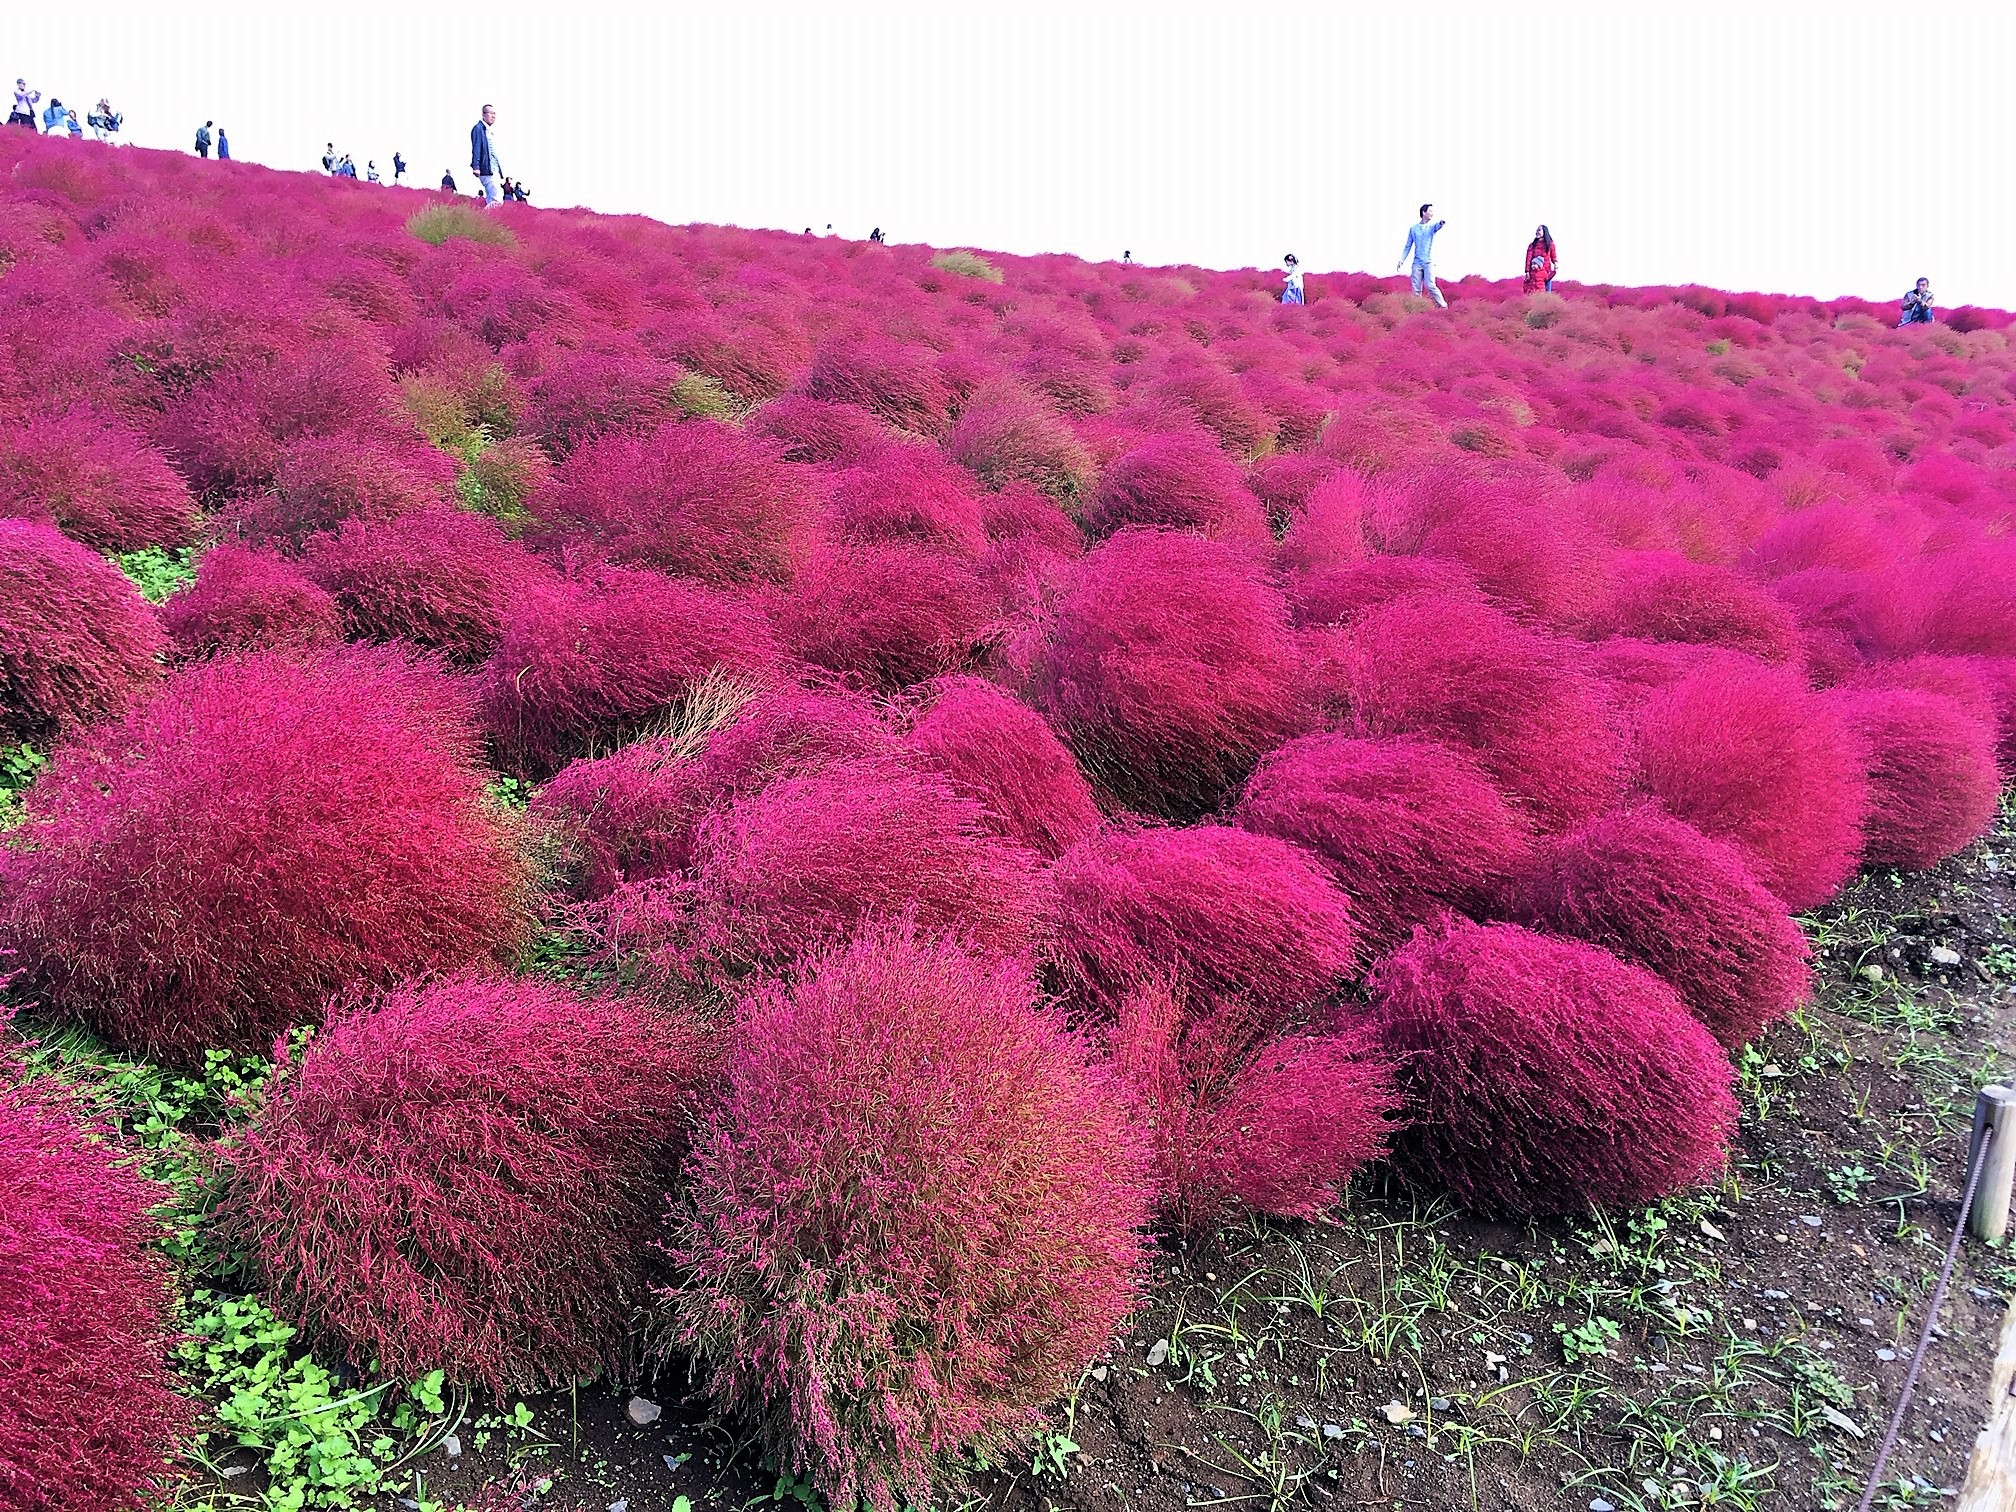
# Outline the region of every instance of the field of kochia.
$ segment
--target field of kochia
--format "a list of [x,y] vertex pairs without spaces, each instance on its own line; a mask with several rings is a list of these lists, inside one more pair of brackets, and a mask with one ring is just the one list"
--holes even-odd
[[[0,1501],[30,1509],[148,1507],[210,1422],[179,1374],[188,1295],[254,1295],[336,1367],[505,1395],[676,1369],[836,1507],[928,1506],[976,1455],[1008,1453],[1130,1317],[1156,1243],[1239,1215],[1318,1216],[1368,1167],[1473,1211],[1519,1217],[1628,1207],[1720,1177],[1738,1116],[1731,1056],[1812,990],[1799,924],[1865,867],[1928,869],[1986,831],[2016,753],[2016,352],[1994,311],[1896,331],[1888,307],[1706,290],[1452,283],[1445,313],[1371,276],[1311,274],[1306,307],[1280,305],[1277,275],[1016,258],[534,210],[9,133],[0,149],[0,976],[14,1019],[0,1063]],[[273,1060],[191,1140],[201,1190],[168,1196],[92,1102],[35,1068],[50,1032],[171,1077]]]

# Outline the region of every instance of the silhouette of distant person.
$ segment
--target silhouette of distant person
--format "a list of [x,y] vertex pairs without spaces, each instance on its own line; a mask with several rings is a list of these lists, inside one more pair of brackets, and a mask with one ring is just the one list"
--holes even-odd
[[452,175],[452,170],[444,170],[440,185],[441,190],[451,193],[459,192],[457,184]]
[[404,174],[407,170],[407,164],[400,152],[395,150],[393,161],[394,173],[394,184],[402,183]]
[[321,161],[325,173],[334,174],[338,160],[332,141],[326,145]]
[[1431,221],[1433,203],[1425,203],[1420,206],[1418,222],[1408,229],[1398,270],[1407,270],[1411,258],[1410,282],[1413,293],[1430,297],[1437,306],[1446,308],[1446,303],[1435,282],[1432,271],[1432,249],[1435,236],[1446,225],[1446,221]]
[[1932,324],[1935,318],[1933,294],[1929,286],[1929,279],[1921,277],[1903,299],[1899,327],[1917,324]]
[[229,160],[231,155],[228,136],[224,128],[220,126],[217,131],[217,153],[219,160]]
[[197,155],[205,160],[209,157],[212,144],[212,129],[214,122],[207,121],[195,133],[194,148]]

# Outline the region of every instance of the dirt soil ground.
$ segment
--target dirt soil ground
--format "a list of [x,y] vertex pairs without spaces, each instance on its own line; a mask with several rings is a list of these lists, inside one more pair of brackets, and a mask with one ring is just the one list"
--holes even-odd
[[[1816,1003],[1748,1050],[1741,1065],[1744,1119],[1736,1163],[1722,1188],[1633,1214],[1514,1227],[1480,1221],[1386,1183],[1362,1183],[1347,1211],[1322,1224],[1252,1222],[1160,1251],[1150,1302],[1120,1345],[1089,1370],[1022,1462],[974,1470],[969,1512],[1158,1512],[1181,1508],[1647,1509],[1685,1507],[1820,1509],[1854,1506],[1902,1380],[1957,1211],[1974,1089],[2004,1069],[2016,1002],[2016,825],[2007,806],[1997,835],[1931,875],[1872,874],[1809,923],[1822,984]],[[606,1388],[532,1399],[529,1430],[473,1418],[456,1433],[459,1457],[432,1452],[408,1492],[383,1504],[686,1512],[816,1500],[663,1379],[647,1392],[664,1415],[640,1428]],[[1996,1334],[2016,1277],[2010,1254],[1967,1244],[1878,1507],[1933,1506],[1958,1486],[1979,1423]]]

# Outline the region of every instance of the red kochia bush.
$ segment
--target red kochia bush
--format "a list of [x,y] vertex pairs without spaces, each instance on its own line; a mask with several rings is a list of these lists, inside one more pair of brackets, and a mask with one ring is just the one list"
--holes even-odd
[[930,350],[909,346],[876,334],[834,337],[819,349],[803,382],[805,393],[815,400],[854,405],[889,424],[918,435],[935,436],[946,426],[953,395]]
[[350,987],[508,951],[521,934],[522,868],[484,797],[467,712],[443,675],[384,651],[348,649],[303,662],[272,653],[219,659],[182,671],[144,708],[62,750],[30,792],[1,943],[13,946],[45,1001],[119,1045],[182,1063],[211,1047],[262,1048],[290,1024],[316,1020],[329,996]]
[[702,822],[694,839],[690,916],[680,951],[688,962],[719,974],[782,969],[871,919],[910,916],[924,929],[962,931],[1004,956],[1028,952],[1047,903],[1038,861],[1025,847],[986,832],[980,805],[961,795],[938,772],[899,770],[882,761],[836,765],[805,775],[784,776]]
[[1624,780],[1624,749],[1599,684],[1576,660],[1575,647],[1516,624],[1510,617],[1464,595],[1419,594],[1405,596],[1363,616],[1355,628],[1342,690],[1346,721],[1356,734],[1423,734],[1467,749],[1512,800],[1527,811],[1543,831],[1567,827],[1603,808],[1619,794]]
[[985,385],[971,395],[943,443],[946,454],[991,491],[1021,481],[1056,500],[1073,500],[1084,491],[1091,468],[1090,458],[1069,428],[1048,406],[1015,383],[1003,381]]
[[872,416],[850,404],[830,403],[797,394],[784,394],[757,409],[747,423],[746,430],[779,444],[782,459],[793,462],[845,462],[888,437],[889,431]]
[[154,613],[119,569],[51,526],[25,519],[0,518],[0,741],[39,740],[127,708],[159,674],[156,656],[167,644]]
[[417,443],[395,444],[354,436],[306,438],[292,445],[278,461],[273,482],[263,493],[247,495],[229,504],[222,517],[231,529],[251,540],[294,551],[316,533],[332,530],[347,519],[385,520],[448,499],[456,476],[456,463],[448,455]]
[[1390,1068],[1369,1047],[1363,1032],[1272,1035],[1250,1004],[1225,999],[1199,1015],[1187,1014],[1177,993],[1152,981],[1126,993],[1105,1036],[1116,1068],[1143,1104],[1153,1133],[1156,1181],[1165,1210],[1185,1229],[1206,1229],[1234,1202],[1277,1216],[1311,1219],[1335,1203],[1354,1170],[1385,1152],[1394,1098]]
[[1208,434],[1193,429],[1153,434],[1104,470],[1084,521],[1094,536],[1108,536],[1130,525],[1189,530],[1250,551],[1265,551],[1272,539],[1264,509],[1246,486],[1240,470]]
[[0,515],[48,521],[95,550],[118,552],[138,550],[151,545],[178,546],[187,539],[197,519],[194,502],[185,483],[160,454],[124,427],[77,410],[59,416],[38,417],[0,431]]
[[1754,581],[1731,568],[1693,562],[1672,552],[1623,552],[1612,566],[1613,583],[1609,594],[1589,618],[1586,632],[1593,637],[1626,636],[1654,642],[1672,641],[1718,645],[1776,663],[1797,661],[1799,628],[1790,612]]
[[958,676],[940,681],[930,708],[909,733],[910,743],[929,761],[944,770],[957,787],[983,804],[988,828],[1022,841],[1050,860],[1095,831],[1102,820],[1087,782],[1042,716],[982,679]]
[[573,454],[532,508],[554,535],[595,541],[615,562],[650,567],[720,585],[767,580],[788,582],[804,549],[813,504],[804,471],[733,427],[705,420],[662,424],[646,435],[612,434],[588,443]]
[[1325,733],[1296,739],[1265,759],[1249,779],[1235,813],[1242,828],[1303,846],[1320,858],[1351,900],[1353,919],[1368,956],[1380,956],[1401,943],[1412,928],[1446,907],[1473,914],[1484,907],[1494,887],[1526,856],[1531,827],[1466,755],[1434,741],[1410,737],[1363,739]]
[[499,643],[483,671],[484,720],[506,763],[519,771],[541,777],[600,743],[616,743],[638,723],[670,709],[695,683],[715,669],[759,683],[771,677],[778,660],[763,614],[742,600],[655,573],[608,567],[589,577],[537,585],[510,608]]
[[1409,1176],[1443,1186],[1473,1210],[1529,1215],[1639,1204],[1712,1179],[1721,1168],[1738,1116],[1730,1065],[1714,1038],[1661,980],[1581,941],[1551,939],[1510,924],[1480,926],[1452,919],[1417,934],[1374,972],[1372,1016],[1385,1051],[1395,1059],[1411,1123],[1397,1140],[1396,1159]]
[[479,664],[496,648],[511,603],[551,575],[543,563],[508,538],[493,519],[444,505],[433,505],[385,521],[354,519],[312,543],[306,558],[306,572],[332,596],[350,638],[379,641],[403,640],[444,654],[459,665]]
[[1540,848],[1507,887],[1503,912],[1516,922],[1592,943],[1663,978],[1724,1046],[1735,1049],[1805,1001],[1810,991],[1809,949],[1801,931],[1774,896],[1753,878],[1738,852],[1648,804],[1606,814]]
[[947,553],[905,543],[884,542],[859,545],[834,545],[815,550],[777,613],[779,628],[792,651],[811,664],[884,691],[893,691],[965,665],[994,616],[989,592],[969,563]]
[[1144,981],[1175,979],[1200,1006],[1233,996],[1249,1002],[1269,1032],[1291,1023],[1354,972],[1356,935],[1347,897],[1313,856],[1287,842],[1223,826],[1201,825],[1188,829],[1109,830],[1067,851],[1051,869],[1056,912],[1047,951],[1068,1004],[1084,1015],[1110,1017],[1126,993]]
[[160,609],[161,621],[182,657],[203,657],[222,651],[328,647],[343,640],[343,627],[335,600],[292,563],[270,552],[225,543],[212,548],[201,557],[194,582],[171,596]]
[[167,1195],[136,1175],[116,1146],[91,1136],[63,1106],[25,1086],[0,1085],[0,1270],[0,1502],[19,1512],[138,1512],[157,1505],[172,1480],[168,1459],[191,1424],[192,1404],[176,1391],[166,1361],[174,1301],[149,1210]]
[[603,757],[573,761],[539,792],[531,807],[535,817],[558,825],[579,850],[578,893],[587,898],[601,897],[621,883],[670,875],[689,866],[694,832],[702,818],[781,777],[814,773],[844,762],[899,762],[903,750],[864,697],[787,688],[752,699],[725,725],[698,742],[678,734],[642,739]]
[[1102,544],[1079,563],[1062,593],[1034,675],[1038,703],[1096,783],[1125,804],[1174,818],[1190,818],[1209,811],[1242,780],[1256,758],[1293,734],[1300,719],[1296,648],[1281,599],[1250,564],[1224,545],[1177,532],[1127,531]]
[[1293,518],[1280,544],[1279,558],[1284,568],[1297,573],[1325,572],[1356,562],[1365,556],[1362,521],[1365,483],[1354,470],[1333,467],[1309,491]]
[[1678,679],[1644,698],[1636,720],[1636,748],[1642,784],[1668,811],[1741,852],[1755,876],[1793,910],[1809,908],[1827,900],[1854,871],[1862,844],[1860,828],[1869,798],[1860,755],[1845,723],[1787,669],[1727,662]]
[[1995,729],[1948,695],[1913,688],[1845,689],[1824,695],[1825,700],[1852,730],[1867,759],[1869,805],[1863,824],[1863,857],[1868,863],[1925,870],[1963,849],[1989,830],[1997,810],[1999,791]]
[[669,1342],[690,1356],[715,1403],[752,1420],[782,1467],[809,1478],[833,1506],[862,1503],[878,1512],[932,1503],[962,1448],[1000,1455],[1107,1345],[1137,1299],[1150,1194],[1143,1150],[1115,1081],[1037,1001],[1027,968],[900,934],[871,934],[818,959],[795,987],[767,983],[742,1005],[720,1097],[706,1108],[665,1244],[681,1282],[666,1294]]
[[936,548],[969,558],[977,557],[987,542],[981,503],[970,477],[934,450],[919,445],[888,442],[864,450],[835,476],[822,512],[826,528],[833,538],[862,543],[900,541]]
[[226,1224],[256,1257],[272,1306],[352,1364],[411,1380],[441,1368],[451,1380],[502,1392],[568,1385],[598,1367],[622,1378],[633,1315],[649,1299],[649,1234],[680,1154],[685,1100],[701,1064],[700,1038],[690,1027],[647,1010],[638,998],[582,998],[549,984],[482,973],[398,986],[370,1008],[334,1016],[230,1151]]

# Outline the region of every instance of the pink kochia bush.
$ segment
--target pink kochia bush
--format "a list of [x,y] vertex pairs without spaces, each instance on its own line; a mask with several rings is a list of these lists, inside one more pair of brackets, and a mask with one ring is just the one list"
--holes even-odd
[[1759,584],[1730,568],[1692,562],[1675,554],[1658,552],[1626,553],[1612,569],[1615,580],[1608,597],[1589,618],[1588,631],[1594,637],[1625,636],[1651,641],[1670,641],[1718,645],[1778,664],[1796,660],[1799,634],[1793,616]]
[[354,519],[310,544],[305,570],[334,600],[347,635],[354,640],[401,641],[441,653],[459,665],[479,664],[496,648],[508,610],[520,595],[544,585],[550,571],[524,548],[507,539],[495,520],[445,505],[430,505],[388,520]]
[[0,427],[0,516],[36,519],[55,524],[74,539],[99,551],[128,552],[151,546],[178,546],[188,538],[197,517],[187,485],[160,454],[126,428],[81,411]]
[[343,625],[335,600],[295,565],[272,552],[224,542],[203,554],[193,582],[171,596],[161,608],[160,618],[181,657],[204,657],[223,651],[249,651],[287,647],[308,649],[332,646],[343,640]]
[[207,1046],[261,1049],[291,1024],[316,1021],[330,996],[355,986],[510,952],[522,934],[523,865],[484,796],[467,709],[444,675],[386,651],[349,648],[306,662],[272,653],[219,659],[182,671],[149,704],[63,748],[29,793],[0,933],[49,1007],[81,1020],[116,1045],[180,1063],[199,1059]]
[[710,420],[662,424],[642,436],[615,432],[576,450],[533,507],[550,537],[592,542],[617,563],[650,567],[721,586],[757,581],[788,581],[806,546],[812,498],[803,470],[737,429]]
[[1811,991],[1810,948],[1779,900],[1753,878],[1738,852],[1649,804],[1604,814],[1573,832],[1542,845],[1506,888],[1504,915],[1540,930],[1586,941],[1663,978],[1721,1043],[1734,1050],[1804,1002]]
[[679,1283],[664,1294],[666,1340],[689,1358],[713,1401],[752,1420],[782,1467],[810,1479],[830,1503],[886,1511],[933,1502],[962,1450],[1006,1453],[1108,1342],[1136,1300],[1150,1196],[1145,1155],[1120,1086],[1039,1003],[1026,967],[906,933],[872,932],[815,959],[796,985],[764,983],[741,1005],[718,1096],[704,1106],[665,1243]]
[[1234,812],[1241,827],[1305,847],[1325,864],[1351,901],[1352,916],[1368,956],[1383,955],[1443,908],[1480,914],[1496,886],[1523,860],[1531,842],[1531,827],[1464,753],[1437,742],[1404,735],[1370,740],[1328,734],[1302,737],[1265,758],[1249,780]]
[[1338,1200],[1342,1186],[1356,1169],[1385,1152],[1394,1095],[1390,1068],[1371,1048],[1363,1030],[1276,1035],[1248,1001],[1225,998],[1196,1014],[1165,984],[1149,981],[1124,995],[1105,1037],[1116,1068],[1143,1104],[1153,1133],[1156,1179],[1164,1210],[1186,1230],[1208,1229],[1233,1202],[1280,1217],[1313,1218]]
[[1353,630],[1342,672],[1340,725],[1358,734],[1415,734],[1467,749],[1497,785],[1545,831],[1568,827],[1600,810],[1620,794],[1626,773],[1623,743],[1599,684],[1576,660],[1574,646],[1518,625],[1507,615],[1465,595],[1407,594],[1364,616]]
[[1068,1005],[1090,1017],[1110,1016],[1131,988],[1172,977],[1200,1005],[1231,996],[1247,1000],[1269,1029],[1295,1022],[1332,993],[1354,971],[1356,935],[1347,897],[1314,856],[1287,842],[1222,826],[1204,825],[1182,829],[1111,830],[1066,851],[1052,869],[1056,914],[1048,954]]
[[1299,721],[1298,654],[1280,597],[1248,562],[1222,544],[1175,532],[1125,531],[1084,557],[1064,588],[1033,673],[1037,703],[1094,781],[1120,802],[1173,819],[1193,818],[1210,810],[1243,779],[1257,758],[1296,732]]
[[987,832],[981,805],[957,792],[943,775],[870,760],[779,778],[702,822],[692,843],[694,873],[683,952],[691,962],[715,972],[777,971],[871,919],[911,916],[922,929],[966,932],[1002,955],[1027,955],[1045,912],[1046,897],[1037,857],[1022,845]]
[[483,669],[483,711],[487,728],[507,765],[528,776],[548,776],[572,757],[621,740],[641,723],[674,707],[695,684],[714,670],[762,684],[775,674],[777,657],[764,615],[748,602],[698,585],[643,571],[606,567],[587,577],[538,583],[512,605],[496,649]]
[[934,687],[930,708],[909,732],[910,744],[952,779],[954,786],[985,805],[985,824],[996,832],[1022,841],[1048,860],[1095,832],[1102,820],[1087,782],[1042,716],[992,684],[974,677],[946,678]]
[[0,518],[0,742],[43,739],[128,708],[159,675],[158,654],[167,647],[156,615],[118,568],[49,525],[24,519]]
[[1824,698],[1849,727],[1866,755],[1870,803],[1863,821],[1865,862],[1925,870],[1961,850],[1988,831],[1997,811],[1999,789],[1994,728],[1953,698],[1917,688],[1841,689]]
[[1272,541],[1264,508],[1246,487],[1241,472],[1210,435],[1201,431],[1169,431],[1152,436],[1111,464],[1103,473],[1086,516],[1086,526],[1095,536],[1108,536],[1130,525],[1190,530],[1253,552],[1263,551]]
[[1396,1143],[1396,1161],[1409,1177],[1444,1188],[1478,1211],[1533,1215],[1641,1204],[1712,1179],[1721,1170],[1737,1119],[1732,1070],[1717,1041],[1659,978],[1580,941],[1547,938],[1511,924],[1478,925],[1454,919],[1422,929],[1372,974],[1372,1014],[1384,1051],[1396,1061],[1409,1124]]
[[1859,751],[1849,726],[1788,669],[1722,664],[1681,678],[1647,696],[1637,713],[1635,746],[1642,784],[1669,812],[1740,851],[1757,878],[1795,911],[1822,904],[1853,874],[1862,848],[1861,826],[1868,804],[1868,788]]
[[864,544],[832,544],[814,552],[800,573],[795,590],[778,607],[779,631],[793,652],[809,664],[888,693],[966,665],[995,616],[990,593],[972,567],[958,556],[906,542],[889,541]]
[[624,1376],[632,1318],[649,1296],[651,1227],[681,1153],[687,1099],[704,1061],[694,1028],[643,1006],[641,998],[581,998],[551,985],[475,972],[395,987],[377,1002],[334,1015],[295,1069],[285,1071],[257,1120],[228,1146],[225,1224],[253,1252],[274,1309],[356,1366],[411,1380],[441,1368],[451,1380],[500,1392],[564,1386],[597,1369]]
[[138,1512],[157,1505],[173,1479],[168,1461],[192,1425],[192,1406],[176,1389],[166,1362],[172,1336],[173,1298],[150,1210],[167,1194],[136,1175],[118,1147],[83,1127],[67,1107],[27,1086],[0,1086],[0,1305],[0,1503],[19,1512]]

